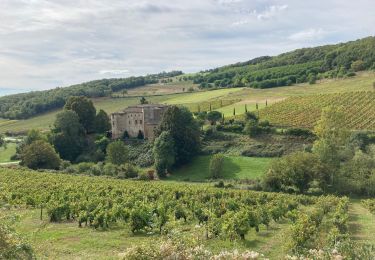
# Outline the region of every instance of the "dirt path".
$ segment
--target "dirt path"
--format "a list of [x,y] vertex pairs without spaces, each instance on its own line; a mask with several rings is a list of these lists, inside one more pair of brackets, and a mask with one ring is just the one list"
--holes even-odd
[[359,200],[352,200],[349,207],[349,230],[351,238],[356,241],[361,242],[365,242],[370,243],[375,245],[375,216],[368,211],[367,209],[362,206]]

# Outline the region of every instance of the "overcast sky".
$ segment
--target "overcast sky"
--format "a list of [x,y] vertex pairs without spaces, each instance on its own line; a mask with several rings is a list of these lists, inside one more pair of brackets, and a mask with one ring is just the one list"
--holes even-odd
[[25,91],[52,88],[101,78],[122,77],[173,70],[181,70],[185,72],[194,72],[265,55],[274,55],[297,48],[314,46],[358,39],[375,34],[375,0],[369,0],[192,0],[20,0],[0,0],[0,91]]

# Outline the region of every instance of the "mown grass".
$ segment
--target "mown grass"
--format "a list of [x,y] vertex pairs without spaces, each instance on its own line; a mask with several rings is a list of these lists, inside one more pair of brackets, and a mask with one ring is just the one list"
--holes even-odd
[[[238,180],[243,179],[255,179],[261,177],[266,171],[272,159],[268,158],[242,157],[243,156],[225,156],[222,174],[222,179]],[[184,181],[205,181],[210,179],[209,170],[209,163],[211,156],[198,156],[189,164],[178,169],[172,173],[170,177],[168,177],[169,180]]]
[[361,205],[360,199],[352,199],[350,204],[349,211],[349,232],[352,239],[358,242],[365,243],[370,243],[375,245],[375,215],[374,215]]
[[6,163],[11,161],[11,156],[13,156],[16,152],[16,146],[18,146],[14,143],[8,143],[6,148],[2,147],[0,147],[0,163]]
[[177,97],[168,99],[165,103],[170,104],[182,104],[193,103],[197,103],[205,101],[212,99],[222,98],[242,90],[241,88],[231,88],[229,89],[220,89],[216,90],[199,92],[189,93],[182,95],[178,95]]

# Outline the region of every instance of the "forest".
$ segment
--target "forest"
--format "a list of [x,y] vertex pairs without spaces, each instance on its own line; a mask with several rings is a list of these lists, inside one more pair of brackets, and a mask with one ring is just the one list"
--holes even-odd
[[114,92],[133,88],[143,86],[148,84],[157,83],[159,79],[167,78],[183,74],[181,71],[172,71],[170,72],[162,72],[162,73],[136,77],[106,79],[96,80],[71,86],[67,87],[58,87],[50,90],[40,91],[36,91],[0,97],[0,118],[15,119],[26,119],[55,109],[62,108],[69,97],[74,96],[83,96],[91,98],[104,97],[109,96]]
[[354,76],[357,71],[366,70],[375,68],[375,37],[368,37],[359,40],[333,45],[328,45],[317,47],[300,49],[286,53],[273,57],[266,56],[257,58],[246,62],[238,63],[209,70],[189,76],[184,77],[185,80],[192,80],[202,88],[227,87],[238,87],[267,88],[292,85],[298,83],[303,83],[307,82],[313,85],[318,79],[329,78],[338,78]]

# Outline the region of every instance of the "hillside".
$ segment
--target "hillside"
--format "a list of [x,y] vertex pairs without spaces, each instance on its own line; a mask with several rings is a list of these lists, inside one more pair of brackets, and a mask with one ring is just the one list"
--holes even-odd
[[375,69],[375,37],[370,37],[359,40],[333,45],[328,45],[312,48],[305,48],[286,53],[273,57],[266,56],[254,59],[249,61],[226,66],[206,71],[191,77],[185,77],[193,80],[203,88],[218,87],[236,87],[269,88],[281,86],[285,86],[307,82],[314,83],[316,80],[324,78],[340,78],[354,75],[356,71]]
[[[168,86],[176,86],[177,84],[156,85],[154,84],[141,87],[142,92],[137,92],[138,88],[133,89],[127,93],[133,96],[122,98],[115,98],[105,97],[92,99],[97,110],[102,109],[108,113],[112,113],[130,105],[138,104],[139,100],[138,94],[144,93],[149,102],[154,103],[178,104],[187,106],[191,111],[196,112],[199,106],[201,111],[208,110],[211,103],[212,109],[220,111],[226,116],[232,116],[234,107],[237,115],[245,113],[245,103],[249,112],[256,109],[256,103],[260,109],[264,107],[267,99],[268,106],[289,97],[297,96],[360,91],[372,91],[372,84],[375,80],[375,73],[371,72],[361,72],[354,77],[339,79],[327,79],[318,81],[315,85],[301,84],[279,88],[265,89],[242,88],[210,90],[188,93],[190,92],[174,93],[168,92],[163,95],[154,95],[160,91],[167,91]],[[32,128],[46,130],[53,124],[56,113],[62,110],[58,109],[57,110],[24,120],[16,120],[0,119],[0,133],[11,132],[16,133],[25,132]]]
[[156,83],[161,79],[177,76],[183,73],[179,71],[174,71],[170,72],[165,72],[151,75],[136,77],[97,80],[62,88],[60,87],[54,89],[42,91],[36,91],[0,97],[0,117],[10,119],[25,119],[63,107],[67,99],[71,96],[84,96],[92,98],[105,97],[111,96],[112,93],[118,91],[125,90],[149,84]]
[[[273,57],[260,57],[249,61],[226,66],[199,73],[181,76],[182,71],[175,71],[137,77],[97,80],[71,86],[43,91],[37,91],[0,97],[0,118],[13,119],[25,119],[61,108],[69,96],[81,95],[93,98],[115,96],[124,96],[123,90],[140,89],[135,91],[131,91],[130,96],[149,94],[156,95],[170,94],[187,91],[198,86],[203,89],[215,87],[225,88],[232,87],[271,88],[281,86],[288,86],[307,82],[314,83],[318,80],[330,78],[341,78],[354,76],[357,71],[375,69],[375,37],[370,37],[350,42],[311,48],[300,49]],[[177,77],[180,84],[169,84]],[[154,86],[153,91],[149,88],[145,89],[149,85]]]
[[280,126],[312,128],[319,119],[323,108],[329,106],[342,107],[345,114],[345,124],[349,129],[364,130],[375,130],[375,91],[369,91],[367,92],[351,92],[336,94],[326,94],[291,97],[264,109],[260,110],[260,117],[265,120],[267,120],[272,124]]

